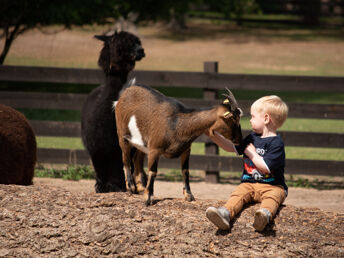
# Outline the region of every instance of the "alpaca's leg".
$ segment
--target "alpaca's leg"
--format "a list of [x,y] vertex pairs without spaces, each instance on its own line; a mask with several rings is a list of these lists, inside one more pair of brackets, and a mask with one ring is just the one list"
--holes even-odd
[[189,165],[190,149],[186,150],[181,156],[181,163],[183,178],[184,185],[183,189],[184,199],[190,202],[195,200],[194,196],[192,195],[190,186],[189,181]]
[[117,157],[118,153],[113,152],[107,153],[99,152],[92,155],[92,161],[96,176],[96,180],[95,189],[97,193],[116,192],[126,191],[125,183],[125,179],[123,169],[122,157],[122,153],[120,153],[120,158]]

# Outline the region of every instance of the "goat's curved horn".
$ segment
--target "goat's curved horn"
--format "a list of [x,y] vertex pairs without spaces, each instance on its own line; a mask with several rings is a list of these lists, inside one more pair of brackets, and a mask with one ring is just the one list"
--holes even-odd
[[234,96],[230,90],[226,87],[226,89],[228,93],[229,94],[221,94],[224,96],[228,99],[234,109],[239,107],[238,106],[238,105],[236,100]]

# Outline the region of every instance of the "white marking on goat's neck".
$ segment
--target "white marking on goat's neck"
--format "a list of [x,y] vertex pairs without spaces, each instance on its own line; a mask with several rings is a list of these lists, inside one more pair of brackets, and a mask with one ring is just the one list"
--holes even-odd
[[136,78],[135,77],[129,81],[128,86],[131,86],[136,84]]
[[114,101],[112,107],[114,111],[116,106],[117,105],[118,101]]
[[131,139],[130,141],[132,145],[133,145],[140,150],[146,153],[148,153],[148,150],[143,141],[142,136],[136,122],[136,118],[133,114],[133,116],[131,116],[129,121],[128,126],[131,135]]

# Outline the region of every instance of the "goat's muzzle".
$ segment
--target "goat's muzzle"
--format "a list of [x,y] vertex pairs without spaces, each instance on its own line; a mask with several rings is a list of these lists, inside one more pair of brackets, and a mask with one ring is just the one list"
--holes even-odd
[[241,126],[240,124],[235,126],[232,129],[232,142],[235,144],[240,144],[240,143],[242,139],[242,133]]

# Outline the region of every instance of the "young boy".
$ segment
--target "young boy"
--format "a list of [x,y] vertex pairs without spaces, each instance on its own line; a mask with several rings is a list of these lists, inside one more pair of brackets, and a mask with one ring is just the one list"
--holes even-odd
[[237,146],[217,132],[211,138],[215,143],[225,150],[231,152],[235,152],[239,155],[243,154],[244,170],[241,179],[241,183],[232,193],[226,204],[221,208],[209,207],[206,211],[206,217],[221,230],[229,230],[229,223],[242,209],[244,204],[254,202],[261,203],[260,207],[255,213],[253,227],[258,231],[263,231],[265,227],[272,219],[275,215],[279,207],[286,198],[288,189],[285,183],[284,177],[285,157],[284,144],[280,136],[276,134],[276,130],[282,126],[286,119],[288,114],[288,106],[277,96],[266,96],[257,100],[252,104],[250,112],[251,116],[250,122],[253,132],[249,135]]

